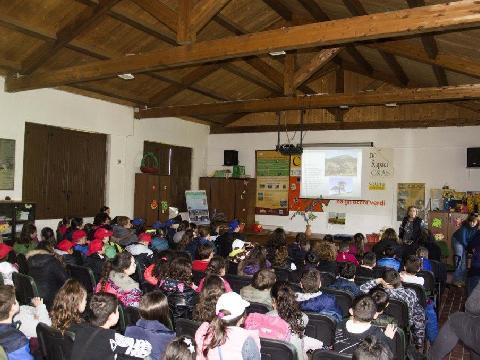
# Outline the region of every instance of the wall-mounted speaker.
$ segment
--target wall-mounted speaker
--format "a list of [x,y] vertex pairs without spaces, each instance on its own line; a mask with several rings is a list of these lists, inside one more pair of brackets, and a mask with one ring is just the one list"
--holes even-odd
[[238,165],[238,151],[234,150],[224,150],[224,166],[233,166]]
[[477,148],[467,148],[467,168],[471,168],[480,167],[480,147],[475,147]]

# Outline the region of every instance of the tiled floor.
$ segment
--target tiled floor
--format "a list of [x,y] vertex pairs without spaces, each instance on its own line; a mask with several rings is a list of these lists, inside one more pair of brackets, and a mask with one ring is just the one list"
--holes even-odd
[[[440,327],[448,318],[449,314],[459,311],[464,311],[464,306],[466,293],[464,288],[448,287],[443,295],[440,307],[439,317]],[[444,358],[444,360],[455,360],[470,359],[470,354],[468,350],[464,348],[463,344],[459,343],[450,354],[450,355]]]

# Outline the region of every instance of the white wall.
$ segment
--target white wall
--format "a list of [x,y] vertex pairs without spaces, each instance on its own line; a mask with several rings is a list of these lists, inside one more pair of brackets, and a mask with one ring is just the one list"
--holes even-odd
[[[0,200],[9,195],[13,200],[22,200],[23,157],[25,122],[39,123],[73,129],[107,134],[107,167],[106,204],[111,207],[113,214],[133,216],[134,176],[135,172],[139,172],[144,140],[154,141],[177,145],[193,147],[192,188],[198,187],[198,177],[205,175],[207,147],[208,127],[174,118],[139,120],[134,120],[132,108],[56,90],[44,89],[15,93],[0,92],[0,119],[1,137],[16,140],[15,169],[15,183],[13,191],[0,191]],[[38,226],[56,226],[58,219],[37,222]],[[4,80],[0,76],[0,88],[3,88]]]
[[[456,127],[417,129],[395,129],[340,131],[309,131],[305,136],[304,143],[360,142],[373,141],[375,147],[394,148],[394,184],[401,182],[426,182],[426,200],[428,201],[430,188],[440,188],[445,184],[460,191],[471,190],[480,192],[480,169],[466,169],[466,147],[480,147],[480,127]],[[239,150],[239,163],[246,166],[246,173],[254,177],[255,165],[255,150],[273,149],[276,145],[277,133],[256,133],[252,134],[226,134],[209,136],[207,173],[211,175],[215,169],[219,169],[223,163],[223,149]],[[347,209],[347,225],[334,227],[327,225],[327,216],[323,212],[313,223],[313,231],[320,233],[353,233],[358,231],[366,233],[379,230],[381,226],[398,226],[396,219],[396,211],[392,206],[388,216],[349,214]],[[298,217],[292,220],[288,217],[280,216],[257,216],[256,220],[265,225],[282,226],[289,231],[303,231],[305,227],[303,220]],[[392,203],[396,205],[396,189],[395,194]],[[298,142],[299,134],[297,133],[294,143]],[[286,142],[284,135],[281,142]]]

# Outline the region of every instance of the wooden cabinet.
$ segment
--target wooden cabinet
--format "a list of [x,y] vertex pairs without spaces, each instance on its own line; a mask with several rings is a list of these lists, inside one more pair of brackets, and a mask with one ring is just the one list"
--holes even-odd
[[0,236],[3,242],[7,243],[9,245],[13,245],[14,241],[19,238],[22,227],[27,222],[35,222],[35,216],[36,204],[32,203],[13,201],[0,201]]
[[447,247],[448,247],[450,255],[447,260],[447,264],[453,265],[453,259],[452,238],[453,234],[461,225],[463,221],[467,218],[468,214],[461,213],[457,212],[435,211],[428,212],[428,227],[434,235],[438,234],[442,234]]
[[203,177],[199,181],[199,190],[206,190],[210,215],[222,213],[227,221],[235,218],[244,223],[250,225],[255,223],[255,203],[256,179],[243,179],[229,178],[231,179]]
[[134,211],[134,217],[139,217],[145,220],[147,225],[152,225],[156,220],[165,221],[168,219],[168,207],[162,207],[162,202],[164,202],[168,205],[170,197],[171,180],[169,176],[162,176],[150,174],[137,173],[135,176]]

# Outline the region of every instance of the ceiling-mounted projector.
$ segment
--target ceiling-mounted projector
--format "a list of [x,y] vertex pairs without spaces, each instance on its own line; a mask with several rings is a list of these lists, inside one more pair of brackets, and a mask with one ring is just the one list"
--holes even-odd
[[276,150],[282,154],[283,155],[298,155],[303,153],[303,149],[302,145],[298,144],[296,146],[292,144],[282,144],[276,146]]

